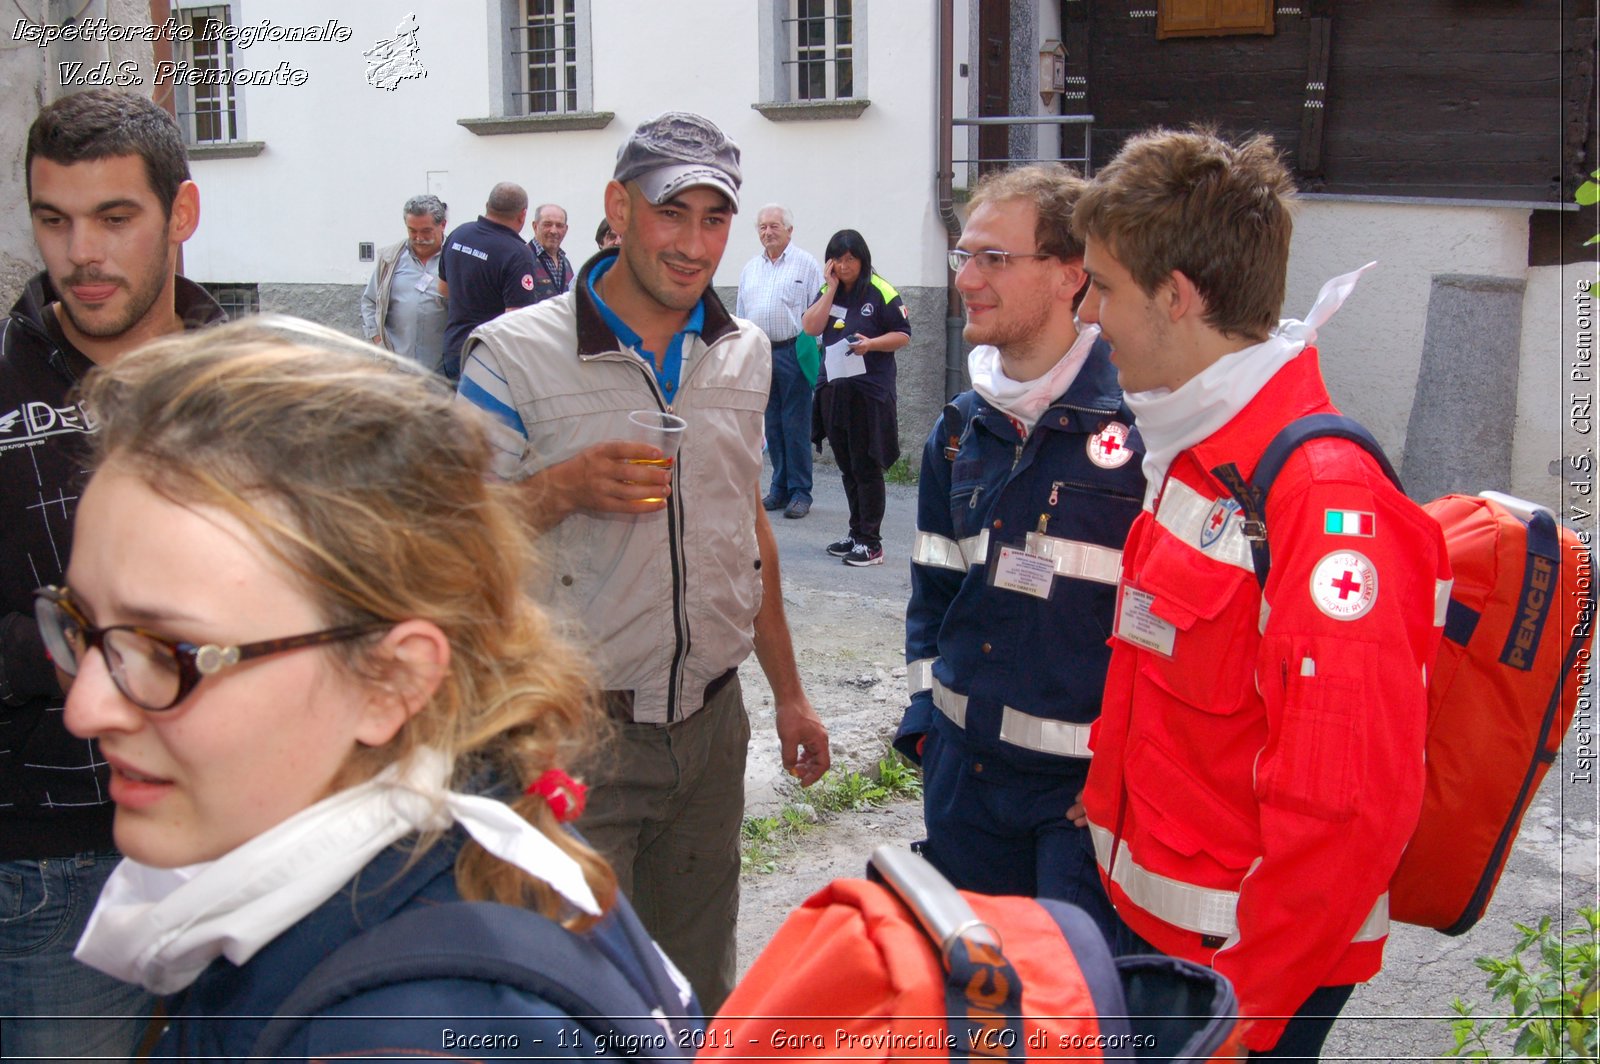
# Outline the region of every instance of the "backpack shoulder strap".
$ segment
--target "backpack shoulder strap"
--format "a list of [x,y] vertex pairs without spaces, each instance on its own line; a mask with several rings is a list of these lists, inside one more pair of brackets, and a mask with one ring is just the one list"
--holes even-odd
[[943,436],[942,445],[942,455],[948,462],[954,462],[974,406],[978,400],[976,392],[968,391],[953,398],[943,408],[941,426]]
[[[640,987],[590,940],[526,910],[489,902],[454,902],[417,909],[399,915],[351,939],[319,964],[279,1007],[254,1044],[251,1058],[277,1056],[306,1020],[360,994],[391,985],[427,979],[461,979],[503,984],[533,995],[559,1009],[595,1034],[609,1035],[620,1044],[640,1047],[640,1056],[650,1056],[664,1034],[666,1016],[682,1014],[676,1000],[653,1001],[658,986]],[[671,1037],[661,1055],[676,1054],[676,1039]],[[636,958],[645,971],[659,958]],[[636,946],[630,930],[628,944]]]
[[1374,459],[1397,490],[1404,491],[1398,475],[1375,437],[1359,422],[1340,414],[1314,414],[1295,419],[1278,432],[1267,446],[1256,466],[1252,477],[1247,482],[1232,462],[1211,470],[1240,504],[1244,522],[1244,532],[1251,545],[1253,565],[1259,586],[1265,586],[1270,568],[1270,551],[1268,547],[1266,525],[1266,502],[1272,486],[1291,454],[1304,444],[1314,439],[1329,437],[1343,439],[1356,443]]

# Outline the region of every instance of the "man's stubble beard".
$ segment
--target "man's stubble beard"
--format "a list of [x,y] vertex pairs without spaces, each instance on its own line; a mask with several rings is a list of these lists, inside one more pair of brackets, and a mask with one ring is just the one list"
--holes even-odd
[[144,275],[136,288],[129,277],[121,278],[118,283],[129,295],[124,312],[109,322],[88,322],[81,319],[66,294],[75,280],[90,281],[97,279],[95,274],[80,275],[76,270],[62,281],[56,284],[60,307],[80,334],[97,339],[112,339],[128,332],[144,319],[160,296],[174,265],[174,254],[169,243],[162,241],[159,264],[152,269],[143,271]]

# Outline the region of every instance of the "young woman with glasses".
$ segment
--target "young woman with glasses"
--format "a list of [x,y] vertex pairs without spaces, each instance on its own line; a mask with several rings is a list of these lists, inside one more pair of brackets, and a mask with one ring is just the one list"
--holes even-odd
[[[243,1059],[298,985],[331,953],[388,922],[460,901],[515,907],[511,921],[559,921],[579,943],[626,959],[649,987],[673,986],[645,938],[643,950],[608,865],[558,822],[574,813],[582,789],[561,773],[590,738],[596,721],[587,667],[523,591],[531,559],[522,519],[491,477],[486,439],[432,380],[385,353],[291,319],[259,319],[156,343],[92,374],[83,400],[99,425],[92,477],[82,495],[66,586],[40,589],[36,616],[67,690],[66,727],[99,744],[116,808],[115,839],[126,857],[107,886],[76,952],[81,961],[167,996],[168,1024],[155,1057]],[[602,1048],[566,1011],[513,981],[433,975],[372,987],[298,1027],[280,1056],[522,1055],[595,1056]],[[689,996],[657,1002],[670,1017],[691,1011]],[[454,907],[504,920],[503,910]]]

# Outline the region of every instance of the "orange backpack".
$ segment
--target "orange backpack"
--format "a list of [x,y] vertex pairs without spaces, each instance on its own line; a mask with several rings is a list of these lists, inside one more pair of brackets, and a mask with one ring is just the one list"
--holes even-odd
[[1571,725],[1588,667],[1588,640],[1595,610],[1590,554],[1573,530],[1559,526],[1549,512],[1513,497],[1487,492],[1478,497],[1448,495],[1423,506],[1442,526],[1455,578],[1444,633],[1430,685],[1426,783],[1422,816],[1391,883],[1391,917],[1458,935],[1480,920],[1498,883],[1523,817]]
[[[1476,496],[1448,495],[1422,506],[1441,526],[1454,578],[1441,645],[1429,684],[1425,789],[1421,817],[1390,885],[1390,918],[1458,935],[1473,927],[1487,908],[1525,814],[1572,721],[1588,670],[1595,601],[1591,553],[1575,531],[1561,526],[1547,509],[1495,491]],[[1374,438],[1359,423],[1339,415],[1321,414],[1297,419],[1274,436],[1247,484],[1232,465],[1213,471],[1240,502],[1260,584],[1264,587],[1270,560],[1265,519],[1266,497],[1273,481],[1292,451],[1311,439],[1329,436],[1350,440],[1369,452],[1399,489],[1399,479]]]
[[958,1060],[1124,1060],[1159,1052],[1162,1060],[1198,1063],[1242,1054],[1237,1042],[1236,1001],[1227,979],[1200,965],[1160,955],[1113,959],[1095,923],[1081,910],[1059,901],[958,893],[921,856],[885,845],[874,852],[869,873],[877,881],[835,880],[793,912],[712,1021],[699,1059],[793,1057],[861,1061],[919,1058]]

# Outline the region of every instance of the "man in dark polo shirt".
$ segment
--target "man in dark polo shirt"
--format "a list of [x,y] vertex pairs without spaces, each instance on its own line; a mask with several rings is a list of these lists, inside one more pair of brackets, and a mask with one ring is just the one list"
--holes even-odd
[[518,235],[527,217],[528,197],[523,187],[504,181],[492,189],[482,216],[453,230],[446,239],[440,269],[440,288],[448,299],[449,313],[441,372],[452,382],[459,379],[461,348],[471,330],[507,311],[536,303],[533,253]]

